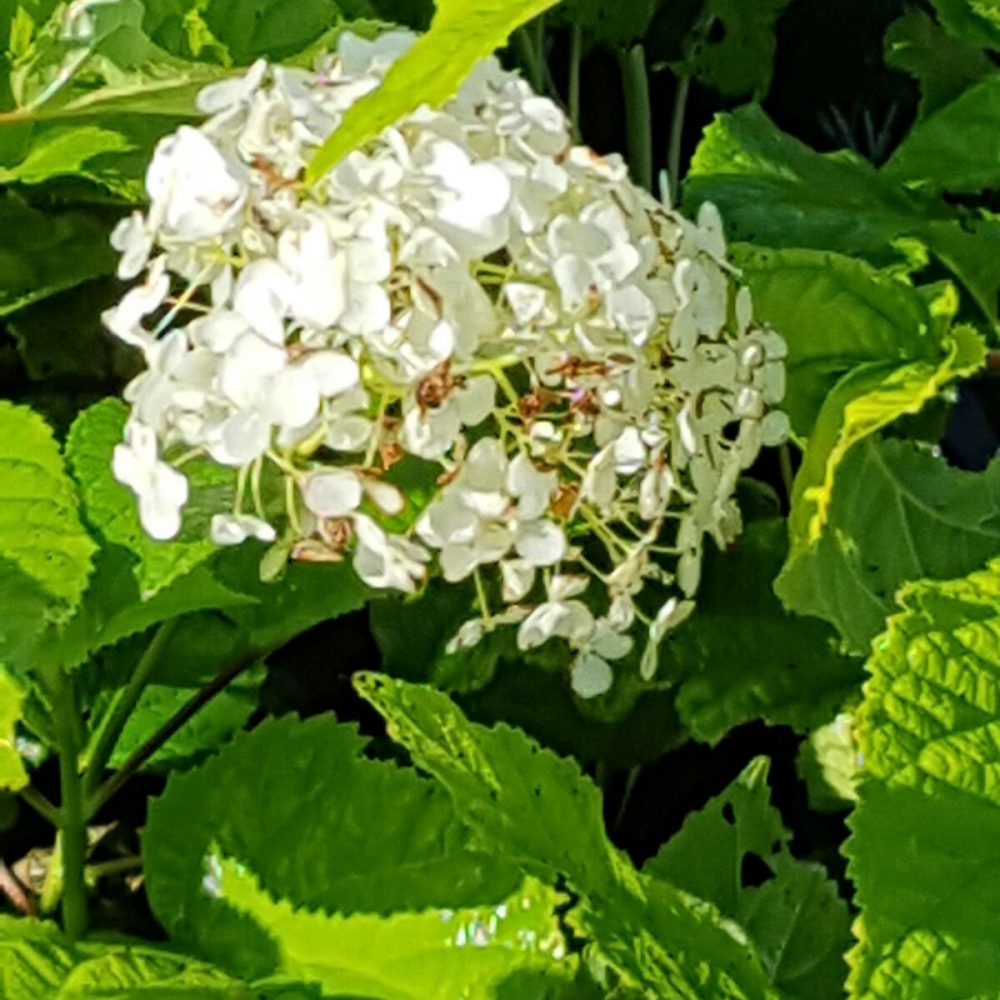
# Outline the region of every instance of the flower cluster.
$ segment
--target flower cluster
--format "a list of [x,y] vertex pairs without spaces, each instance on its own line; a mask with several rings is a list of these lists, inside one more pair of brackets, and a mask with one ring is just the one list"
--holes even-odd
[[159,143],[146,177],[150,210],[122,221],[113,236],[125,280],[145,275],[104,318],[112,333],[143,351],[147,368],[125,391],[132,408],[125,441],[115,452],[114,471],[138,495],[142,525],[156,539],[177,534],[188,492],[183,463],[197,454],[238,471],[235,506],[213,517],[211,535],[220,546],[255,538],[274,542],[299,560],[349,560],[367,585],[412,593],[432,574],[475,584],[479,614],[461,628],[451,648],[469,647],[494,628],[515,625],[522,650],[559,637],[574,650],[573,687],[585,697],[608,689],[614,661],[629,654],[640,635],[642,675],[653,675],[660,638],[692,610],[705,534],[726,545],[741,525],[733,494],[737,478],[766,444],[783,440],[783,341],[753,321],[750,294],[733,279],[718,213],[707,204],[692,223],[631,183],[622,159],[573,145],[563,111],[492,60],[482,63],[442,111],[420,110],[346,158],[312,187],[302,181],[304,166],[354,102],[373,89],[413,36],[394,31],[369,42],[347,33],[313,71],[256,63],[243,77],[212,84],[200,94],[201,127],[182,127]]

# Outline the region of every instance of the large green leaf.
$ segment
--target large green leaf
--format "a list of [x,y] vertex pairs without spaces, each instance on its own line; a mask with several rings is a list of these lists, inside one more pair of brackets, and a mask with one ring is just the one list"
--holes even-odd
[[603,826],[601,797],[596,787],[582,776],[575,764],[543,749],[516,730],[502,724],[489,729],[469,722],[450,698],[431,689],[375,675],[361,675],[358,690],[387,718],[389,734],[408,749],[416,764],[443,784],[479,842],[515,859],[526,871],[548,880],[563,877],[583,901],[570,917],[576,929],[593,940],[602,960],[614,967],[628,984],[664,998],[718,998],[774,996],[755,955],[741,944],[713,910],[668,884],[643,877],[608,841]]
[[872,638],[880,632],[893,605],[895,591],[905,582],[922,578],[945,579],[969,572],[989,556],[1000,553],[1000,461],[993,462],[983,474],[960,471],[914,442],[869,438],[850,450],[844,460],[832,492],[826,527],[816,544],[788,563],[774,586],[787,607],[799,613],[815,615],[835,624],[851,651],[866,654]]
[[39,415],[28,409],[0,401],[0,556],[14,563],[41,586],[66,611],[78,605],[87,583],[96,546],[79,521],[77,494],[65,470],[62,456],[50,429]]
[[661,0],[581,0],[563,0],[552,13],[551,22],[559,27],[574,26],[579,28],[586,43],[613,46],[624,46],[642,39],[656,10],[663,4]]
[[924,118],[946,105],[974,83],[995,72],[996,68],[988,56],[979,46],[965,42],[947,33],[925,12],[913,9],[891,25],[885,36],[885,59],[887,64],[912,74],[919,82],[921,90],[920,117]]
[[834,631],[820,622],[787,613],[771,589],[789,549],[784,519],[774,517],[749,523],[730,552],[708,551],[698,598],[698,612],[666,636],[661,649],[661,672],[678,684],[677,706],[680,717],[695,738],[715,744],[733,727],[760,717],[773,725],[790,725],[802,732],[829,720],[860,682],[860,664],[836,652]]
[[1000,769],[1000,640],[1000,565],[996,562],[964,579],[941,583],[921,581],[902,593],[902,611],[890,619],[887,633],[875,643],[864,700],[857,716],[857,736],[862,763],[858,805],[850,821],[852,832],[847,849],[862,915],[855,926],[859,944],[852,954],[851,997],[868,1000],[975,1000],[1000,995],[1000,942],[995,931],[1000,921],[1000,790],[994,777]]
[[475,64],[503,45],[514,30],[555,4],[559,0],[479,0],[472,11],[464,0],[437,0],[436,11],[429,30],[418,38],[410,50],[393,65],[378,88],[357,102],[348,110],[339,126],[316,153],[307,170],[307,178],[314,181],[320,178],[344,156],[422,105],[437,108],[453,97]]
[[0,183],[9,184],[18,183],[32,185],[60,176],[88,176],[87,164],[94,158],[127,151],[132,148],[131,142],[120,132],[94,125],[85,125],[77,128],[61,126],[42,131],[37,140],[29,144],[22,160],[12,167],[0,166]]
[[[796,861],[788,849],[789,836],[776,809],[770,804],[767,780],[769,760],[756,757],[722,793],[697,812],[690,814],[679,832],[645,865],[644,870],[711,902],[746,929],[783,996],[800,1000],[838,996],[843,990],[847,969],[842,956],[849,940],[848,908],[821,866]],[[745,869],[748,860],[757,862],[769,874],[763,882],[747,885]]]
[[944,27],[952,34],[971,43],[996,50],[1000,50],[1000,4],[995,0],[931,0]]
[[975,193],[1000,185],[1000,74],[994,73],[970,87],[945,106],[914,126],[883,168],[883,174],[895,181],[926,192]]
[[701,20],[703,34],[694,45],[690,56],[681,69],[685,75],[690,75],[729,98],[752,97],[762,99],[770,88],[776,46],[775,27],[780,16],[791,0],[707,0]]
[[962,217],[950,206],[895,185],[858,156],[846,151],[821,155],[779,130],[757,105],[749,105],[734,112],[717,116],[696,151],[684,187],[685,206],[692,212],[705,201],[716,203],[733,238],[778,248],[801,247],[859,255],[878,266],[921,258],[929,252],[958,277],[979,307],[990,318],[996,320],[1000,275],[1000,221]]
[[865,262],[834,253],[801,249],[770,250],[738,245],[732,251],[753,296],[755,314],[780,332],[788,347],[786,395],[781,403],[798,435],[809,436],[824,400],[843,375],[862,364],[881,363],[895,368],[913,362],[941,357],[942,345],[936,329],[934,312],[949,309],[947,285],[937,303],[930,302],[907,281],[880,271]]
[[271,898],[242,864],[212,855],[209,863],[212,868],[210,893],[263,929],[276,948],[280,973],[317,984],[336,994],[350,992],[387,1000],[451,1000],[454,996],[476,1000],[492,1000],[503,981],[513,974],[561,969],[569,980],[575,971],[576,957],[570,957],[554,910],[565,898],[539,881],[530,878],[509,897],[492,906],[474,908],[464,907],[380,915],[359,913],[346,916],[296,908],[288,902]]
[[[115,446],[121,442],[128,411],[126,406],[118,400],[107,399],[82,412],[71,428],[67,443],[67,452],[73,473],[80,485],[83,494],[87,519],[110,542],[127,548],[139,558],[135,570],[143,597],[150,597],[212,555],[217,549],[204,535],[199,538],[193,525],[187,528],[181,540],[166,542],[152,540],[141,528],[134,496],[113,478],[112,457]],[[214,468],[205,463],[185,467],[192,485],[192,498],[186,510],[189,523],[192,515],[198,516],[197,502],[200,494],[205,498],[206,506],[216,509],[226,509],[225,493],[232,486],[228,472]]]
[[444,792],[412,771],[361,757],[364,742],[353,729],[324,716],[302,722],[292,718],[266,722],[249,734],[241,735],[216,757],[190,772],[172,777],[163,796],[151,803],[143,844],[149,898],[154,911],[172,936],[227,966],[264,975],[277,970],[279,949],[252,921],[202,891],[205,859],[210,850],[248,866],[266,892],[297,907],[337,913],[377,913],[500,903],[520,879],[494,845],[476,852]]
[[0,667],[0,791],[16,791],[24,787],[29,781],[21,756],[16,747],[16,724],[21,721],[24,697],[21,687]]
[[262,993],[201,962],[137,942],[70,944],[52,923],[0,915],[0,994],[7,1000],[139,1000],[169,1000],[182,997],[192,1000],[259,1000]]
[[867,364],[852,370],[836,384],[824,403],[810,437],[794,485],[789,525],[792,542],[791,560],[804,556],[820,537],[827,522],[834,484],[847,454],[859,442],[885,428],[903,416],[916,414],[955,380],[969,376],[981,368],[985,357],[985,344],[972,327],[958,326],[947,344],[947,355],[939,362],[917,361],[907,365]]

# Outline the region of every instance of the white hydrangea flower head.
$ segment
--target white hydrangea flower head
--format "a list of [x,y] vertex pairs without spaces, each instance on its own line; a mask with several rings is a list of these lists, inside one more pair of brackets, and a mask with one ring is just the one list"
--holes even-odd
[[623,160],[574,145],[563,110],[491,59],[482,63],[441,111],[419,110],[348,156],[311,187],[302,180],[307,163],[354,103],[374,89],[414,36],[396,30],[369,41],[348,33],[310,70],[255,63],[243,76],[207,86],[197,103],[207,120],[162,139],[147,172],[148,211],[124,219],[112,234],[122,279],[142,278],[104,318],[112,334],[143,351],[148,369],[125,390],[133,411],[114,473],[137,494],[142,524],[157,539],[177,534],[189,486],[171,463],[196,457],[235,470],[235,503],[212,517],[210,535],[221,546],[262,539],[305,561],[347,561],[368,586],[415,594],[431,576],[474,583],[479,611],[449,643],[452,650],[467,649],[498,628],[512,628],[523,651],[555,640],[572,650],[569,681],[581,697],[601,695],[630,656],[643,679],[655,676],[659,643],[693,611],[705,535],[726,546],[741,528],[734,486],[763,446],[785,439],[783,341],[754,320],[751,296],[727,261],[722,221],[709,204],[691,222],[631,183]]

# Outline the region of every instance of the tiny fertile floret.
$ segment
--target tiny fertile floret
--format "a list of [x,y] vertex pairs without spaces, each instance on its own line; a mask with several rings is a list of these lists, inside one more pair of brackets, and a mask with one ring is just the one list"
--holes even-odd
[[734,486],[763,446],[783,440],[783,341],[753,320],[751,298],[728,263],[720,218],[709,204],[690,222],[632,183],[622,160],[573,145],[563,111],[492,59],[479,65],[455,98],[440,111],[421,109],[344,159],[311,187],[303,181],[304,167],[354,103],[374,89],[414,36],[394,31],[369,42],[347,33],[313,71],[257,63],[242,77],[210,85],[200,95],[201,127],[183,126],[159,143],[146,177],[149,209],[122,221],[113,234],[122,279],[142,278],[104,318],[110,330],[145,356],[146,368],[125,390],[132,414],[114,458],[114,473],[137,494],[142,525],[155,539],[175,537],[191,493],[185,464],[206,461],[234,470],[235,500],[211,518],[211,537],[222,546],[259,538],[303,561],[348,561],[368,586],[414,593],[432,576],[474,583],[478,610],[451,641],[451,649],[470,647],[496,628],[515,627],[523,651],[557,638],[572,648],[572,686],[586,697],[609,689],[615,662],[634,653],[645,678],[654,675],[657,645],[693,608],[705,535],[725,546],[740,529]]

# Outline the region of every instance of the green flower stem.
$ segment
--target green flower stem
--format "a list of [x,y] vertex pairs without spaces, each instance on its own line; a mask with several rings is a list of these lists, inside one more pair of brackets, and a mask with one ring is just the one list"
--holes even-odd
[[60,771],[61,803],[59,813],[59,840],[61,851],[62,892],[61,905],[64,931],[71,940],[77,940],[86,932],[88,920],[85,878],[85,865],[87,845],[82,779],[78,761],[80,746],[78,735],[79,716],[72,677],[60,668],[46,672],[46,680],[50,691]]
[[513,37],[519,60],[528,78],[529,82],[536,93],[542,93],[544,88],[544,76],[535,43],[527,27],[522,27],[515,32]]
[[682,76],[678,80],[674,101],[669,138],[668,155],[668,172],[671,204],[678,204],[681,180],[681,159],[683,135],[687,103],[690,90],[690,77]]
[[581,139],[580,124],[580,95],[582,52],[582,30],[578,24],[574,24],[571,30],[570,41],[568,87],[568,112],[574,135],[577,140]]
[[626,109],[627,149],[633,177],[638,184],[651,191],[653,170],[651,104],[644,46],[638,44],[629,49],[619,51],[619,62],[622,78]]
[[59,826],[60,815],[58,808],[53,804],[40,792],[31,786],[27,786],[19,791],[18,795],[22,801],[54,826]]
[[93,792],[86,804],[86,814],[93,817],[108,800],[194,716],[226,688],[237,677],[264,659],[271,650],[253,650],[232,663],[201,688],[129,757],[119,770]]
[[162,660],[162,656],[181,619],[176,617],[160,625],[152,640],[140,659],[127,685],[117,691],[108,710],[96,732],[92,745],[87,754],[83,791],[85,798],[89,799],[98,785],[130,716],[138,703],[151,677]]

